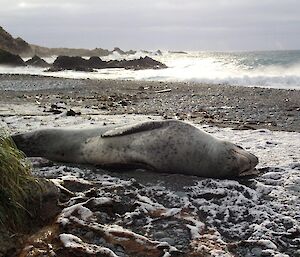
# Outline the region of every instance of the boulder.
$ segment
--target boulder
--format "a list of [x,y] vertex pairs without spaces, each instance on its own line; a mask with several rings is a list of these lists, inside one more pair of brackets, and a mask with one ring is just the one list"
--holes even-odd
[[130,50],[126,52],[127,55],[131,55],[136,54],[136,51],[132,50]]
[[127,53],[125,52],[118,47],[115,47],[112,52],[116,52],[120,54],[120,55],[124,55]]
[[162,54],[161,50],[158,49],[156,52],[153,53],[156,55],[161,56]]
[[83,57],[75,56],[77,57],[63,56],[58,56],[56,60],[54,61],[53,66],[54,68],[62,70],[84,70],[88,67],[87,62],[87,60],[82,58]]
[[24,63],[28,64],[27,65],[38,67],[49,67],[50,65],[50,64],[46,62],[46,61],[39,57],[40,56],[35,55],[32,59],[30,59]]
[[88,60],[87,61],[87,65],[91,68],[98,69],[105,68],[106,66],[106,62],[102,60],[97,56],[93,56]]
[[95,56],[91,57],[87,60],[83,58],[78,56],[76,57],[62,56],[58,56],[56,60],[54,61],[53,66],[49,71],[71,70],[79,71],[92,72],[95,70],[93,69],[99,69],[106,68],[106,62],[100,59],[99,57]]
[[13,67],[18,66],[26,66],[26,65],[22,59],[19,55],[15,55],[9,52],[2,49],[0,49],[0,65],[13,66]]
[[147,56],[145,58],[141,57],[138,59],[123,61],[122,60],[122,64],[123,68],[128,69],[140,70],[141,69],[161,69],[166,68],[168,67],[164,64],[151,58]]

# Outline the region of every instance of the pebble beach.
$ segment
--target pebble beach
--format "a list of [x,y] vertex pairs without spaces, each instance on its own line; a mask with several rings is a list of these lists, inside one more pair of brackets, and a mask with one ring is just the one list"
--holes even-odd
[[[264,128],[272,130],[300,132],[300,91],[292,89],[287,90],[237,86],[204,84],[193,82],[162,82],[140,81],[108,80],[95,80],[85,79],[79,80],[27,75],[7,75],[0,75],[0,88],[1,96],[0,105],[7,103],[21,105],[27,103],[31,103],[38,107],[42,108],[46,111],[50,111],[51,105],[59,104],[64,104],[66,108],[83,109],[87,113],[92,110],[100,114],[133,114],[156,115],[166,118],[175,118],[189,120],[195,123],[209,124],[221,127],[231,127],[237,129],[251,129]],[[9,111],[2,110],[2,115],[9,115]]]
[[215,136],[238,144],[258,156],[260,176],[239,180],[229,180],[209,179],[177,174],[161,174],[139,169],[125,172],[107,170],[96,167],[51,162],[38,158],[32,158],[34,176],[51,179],[61,190],[61,211],[53,223],[45,228],[42,234],[51,234],[51,237],[41,237],[40,230],[25,243],[22,253],[27,256],[37,251],[58,256],[117,256],[121,257],[140,256],[236,256],[240,257],[263,256],[300,256],[299,180],[300,174],[300,91],[224,85],[216,85],[193,82],[162,82],[117,80],[68,79],[28,75],[7,75],[0,75],[0,118],[3,125],[12,133],[22,132],[47,127],[57,127],[123,124],[148,120],[177,119],[189,122]]

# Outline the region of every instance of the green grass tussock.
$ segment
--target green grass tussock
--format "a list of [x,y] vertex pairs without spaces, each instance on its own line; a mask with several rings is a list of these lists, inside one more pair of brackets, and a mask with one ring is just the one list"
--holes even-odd
[[31,213],[25,209],[26,203],[32,192],[30,191],[39,189],[37,180],[31,176],[31,163],[26,159],[24,154],[19,150],[17,148],[7,132],[2,128],[0,128],[0,226],[10,230],[12,230],[21,227],[24,216]]

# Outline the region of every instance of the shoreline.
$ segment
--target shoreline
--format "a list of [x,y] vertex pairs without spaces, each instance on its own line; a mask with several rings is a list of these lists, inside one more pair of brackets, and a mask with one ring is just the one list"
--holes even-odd
[[[147,81],[113,80],[70,79],[33,75],[16,75],[0,74],[0,92],[2,96],[0,102],[0,116],[5,115],[1,109],[8,104],[19,105],[31,103],[47,111],[51,110],[51,105],[63,104],[66,109],[96,111],[102,114],[139,114],[161,116],[166,119],[175,118],[190,121],[197,124],[207,124],[222,127],[230,127],[236,129],[266,129],[282,131],[291,131],[300,132],[300,90],[286,89],[280,89],[207,84],[192,82],[161,82]],[[16,87],[16,91],[6,89]]]

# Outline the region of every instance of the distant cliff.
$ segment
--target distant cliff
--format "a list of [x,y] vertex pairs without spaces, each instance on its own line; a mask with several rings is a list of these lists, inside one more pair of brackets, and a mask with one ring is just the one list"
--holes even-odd
[[95,56],[106,56],[114,52],[114,51],[120,54],[133,54],[136,52],[131,50],[127,52],[125,52],[119,48],[115,47],[112,51],[106,50],[108,49],[97,48],[90,50],[91,49],[73,48],[52,48],[44,47],[27,43],[26,41],[19,37],[14,39],[11,34],[6,31],[0,26],[0,48],[9,52],[15,54],[19,55],[23,57],[32,57],[36,55],[42,57],[47,57],[55,55],[74,56],[86,56],[90,57]]
[[30,45],[20,37],[16,38],[14,38],[6,31],[0,26],[0,49],[1,49],[5,50],[13,54],[22,55],[32,55],[32,49]]
[[91,49],[93,50],[88,49],[78,48],[49,48],[35,45],[31,45],[32,50],[34,54],[43,57],[51,56],[55,55],[74,56],[89,56],[87,57],[96,56],[106,56],[113,52],[106,49],[99,48]]

